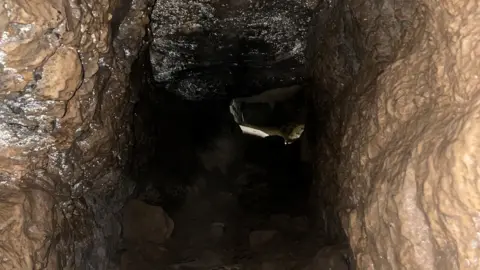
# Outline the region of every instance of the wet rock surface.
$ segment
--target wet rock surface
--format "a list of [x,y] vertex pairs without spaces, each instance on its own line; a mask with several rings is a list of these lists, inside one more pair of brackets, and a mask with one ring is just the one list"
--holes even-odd
[[303,81],[305,76],[303,51],[305,47],[306,34],[314,3],[299,0],[277,1],[266,0],[256,1],[232,1],[216,0],[184,1],[170,0],[168,1],[158,1],[152,12],[152,27],[153,41],[150,54],[155,80],[162,89],[166,89],[190,100],[197,100],[247,95],[278,87],[293,85]]
[[132,108],[129,104],[130,94],[127,88],[131,64],[140,49],[145,26],[148,22],[147,1],[133,1],[120,21],[119,26],[122,30],[113,40],[108,34],[114,8],[109,1],[39,1],[35,2],[7,1],[0,6],[0,232],[0,269],[110,269],[115,265],[107,258],[113,258],[120,236],[119,212],[132,187],[124,178],[121,170],[127,158]]

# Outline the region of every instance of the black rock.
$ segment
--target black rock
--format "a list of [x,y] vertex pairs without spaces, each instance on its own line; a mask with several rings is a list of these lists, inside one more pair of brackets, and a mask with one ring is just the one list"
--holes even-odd
[[152,13],[152,27],[153,41],[150,52],[154,80],[165,90],[173,92],[189,100],[202,100],[206,99],[245,96],[261,92],[267,89],[297,84],[304,79],[304,51],[307,29],[312,10],[307,4],[292,0],[282,0],[245,2],[241,6],[226,2],[210,0],[166,0],[157,2]]

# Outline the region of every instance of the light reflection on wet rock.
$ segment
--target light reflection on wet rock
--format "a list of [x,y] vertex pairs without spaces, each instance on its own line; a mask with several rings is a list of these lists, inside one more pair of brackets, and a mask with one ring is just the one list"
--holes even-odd
[[[303,55],[304,43],[311,10],[310,4],[297,1],[262,1],[239,3],[230,3],[226,1],[194,0],[170,0],[157,2],[152,15],[153,44],[150,51],[154,77],[160,87],[176,93],[189,100],[199,100],[208,98],[250,95],[274,87],[288,86],[303,80],[304,74],[304,60]],[[194,73],[195,79],[191,79]]]

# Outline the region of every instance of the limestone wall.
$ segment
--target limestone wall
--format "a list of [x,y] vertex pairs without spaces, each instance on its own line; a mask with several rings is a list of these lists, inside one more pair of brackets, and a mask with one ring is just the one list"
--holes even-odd
[[[317,123],[317,129],[311,137],[316,140],[316,170],[319,202],[325,218],[337,212],[356,256],[358,269],[479,269],[478,229],[478,214],[480,203],[478,184],[479,174],[479,129],[477,125],[479,114],[479,27],[480,10],[478,1],[454,1],[448,0],[417,2],[407,1],[353,1],[326,2],[320,4],[315,26],[310,36],[308,53],[316,83],[310,94],[316,101],[311,105],[316,112],[309,121]],[[341,237],[338,224],[329,223],[327,230]]]

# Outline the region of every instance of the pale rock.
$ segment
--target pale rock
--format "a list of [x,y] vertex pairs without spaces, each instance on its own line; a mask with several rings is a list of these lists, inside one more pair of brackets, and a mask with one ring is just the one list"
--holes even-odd
[[42,79],[38,81],[37,89],[40,96],[47,99],[58,100],[63,100],[65,101],[71,99],[77,89],[82,81],[82,65],[78,54],[75,49],[67,47],[60,47],[47,61],[43,67]]

